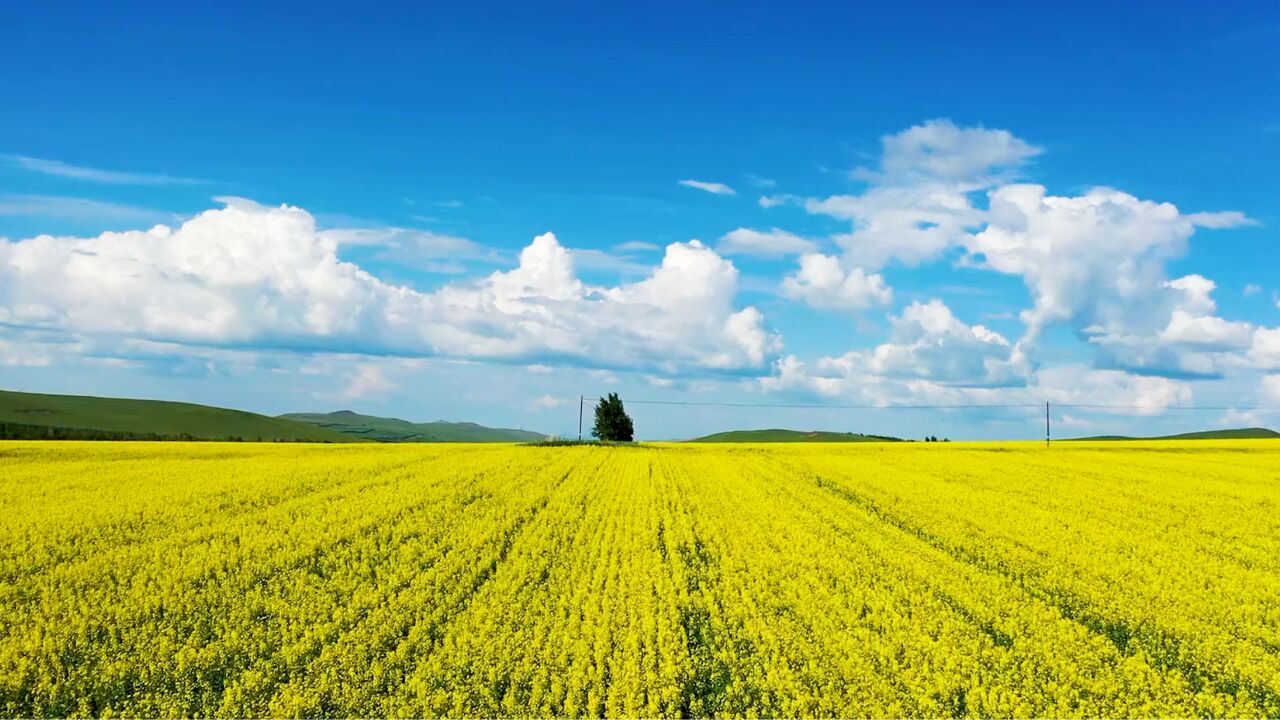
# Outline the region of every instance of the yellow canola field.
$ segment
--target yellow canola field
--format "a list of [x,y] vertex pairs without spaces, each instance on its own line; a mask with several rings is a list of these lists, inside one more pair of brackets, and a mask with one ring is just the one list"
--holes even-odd
[[972,444],[653,445],[640,447],[390,446],[0,442],[0,715],[309,716],[1280,716],[1280,441],[1148,443]]

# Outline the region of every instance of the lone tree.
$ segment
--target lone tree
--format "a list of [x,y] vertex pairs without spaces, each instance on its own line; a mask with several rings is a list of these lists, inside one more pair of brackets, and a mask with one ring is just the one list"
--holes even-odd
[[593,436],[603,441],[628,442],[633,441],[634,431],[632,420],[626,413],[622,402],[616,393],[610,393],[608,396],[600,399],[595,409],[595,422],[592,432]]

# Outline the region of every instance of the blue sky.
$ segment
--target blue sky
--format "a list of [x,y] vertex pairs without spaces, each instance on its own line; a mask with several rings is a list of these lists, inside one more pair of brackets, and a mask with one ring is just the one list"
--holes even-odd
[[[180,399],[272,412],[345,408],[417,419],[465,419],[565,433],[576,428],[575,397],[614,390],[629,398],[735,403],[902,404],[1076,403],[1137,405],[1138,411],[1062,410],[1063,433],[1280,423],[1280,415],[1250,407],[1280,405],[1280,274],[1276,269],[1280,195],[1280,9],[1272,2],[1220,4],[894,4],[893,8],[818,4],[361,4],[358,8],[248,4],[30,4],[0,8],[0,284],[0,387]],[[791,426],[975,438],[1037,436],[1028,411],[801,410],[635,406],[639,434],[657,439],[740,426]],[[1162,408],[1190,404],[1242,408],[1190,413]]]

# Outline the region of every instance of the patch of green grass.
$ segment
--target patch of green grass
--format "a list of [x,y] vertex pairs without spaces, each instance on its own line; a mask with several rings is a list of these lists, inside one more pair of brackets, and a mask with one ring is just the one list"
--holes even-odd
[[105,439],[289,441],[318,442],[352,442],[358,439],[306,424],[242,411],[176,402],[0,391],[0,437],[40,439]]
[[295,413],[279,416],[283,419],[303,423],[348,436],[384,442],[409,442],[514,443],[537,442],[545,440],[546,436],[540,433],[520,429],[492,428],[468,422],[438,422],[416,423],[398,419],[363,415],[346,410],[329,413]]
[[1192,432],[1172,435],[1148,437],[1141,437],[1117,435],[1108,435],[1078,438],[1072,438],[1072,440],[1090,441],[1125,440],[1208,440],[1231,439],[1275,439],[1280,438],[1280,433],[1270,429],[1256,427]]

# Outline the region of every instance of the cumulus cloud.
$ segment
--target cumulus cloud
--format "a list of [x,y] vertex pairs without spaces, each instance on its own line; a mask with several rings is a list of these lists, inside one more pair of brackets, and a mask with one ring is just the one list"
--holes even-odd
[[784,296],[802,301],[814,308],[837,311],[862,310],[875,306],[888,304],[892,299],[892,292],[880,274],[868,274],[858,267],[846,271],[838,257],[816,253],[809,253],[801,256],[798,270],[784,278],[781,288]]
[[[961,243],[969,231],[980,227],[985,213],[974,205],[971,193],[991,186],[1041,150],[1003,130],[958,127],[947,120],[934,120],[882,138],[881,164],[877,169],[859,168],[852,175],[871,184],[863,193],[806,199],[803,205],[809,213],[825,215],[849,221],[853,230],[831,238],[843,249],[845,265],[873,271],[895,261],[910,266],[935,259],[950,248]],[[762,198],[760,203],[768,208],[778,200]]]
[[690,179],[678,180],[679,185],[704,191],[712,194],[721,195],[736,195],[736,191],[731,187],[722,183],[701,181]]
[[[855,169],[853,176],[869,183],[865,192],[804,200],[806,211],[849,221],[852,230],[829,238],[840,250],[838,267],[833,258],[813,259],[783,283],[787,295],[819,307],[838,305],[831,297],[847,276],[854,282],[890,264],[913,266],[950,256],[965,265],[1020,277],[1032,295],[1032,306],[1020,314],[1027,329],[1017,345],[1024,355],[1038,352],[1037,340],[1047,326],[1068,324],[1096,350],[1097,367],[1173,377],[1214,377],[1243,362],[1239,353],[1250,344],[1253,325],[1219,318],[1210,295],[1214,283],[1198,276],[1170,279],[1165,272],[1170,261],[1186,253],[1188,240],[1197,229],[1223,229],[1254,223],[1238,211],[1184,213],[1171,204],[1145,200],[1111,188],[1096,188],[1076,196],[1053,196],[1041,185],[1014,182],[1017,172],[1042,150],[1004,130],[958,126],[946,120],[934,120],[882,138],[882,155],[877,167]],[[1266,336],[1259,337],[1253,356],[1267,358]]]
[[1248,360],[1256,367],[1269,370],[1280,369],[1280,327],[1275,328],[1258,328],[1254,330],[1247,356]]
[[869,359],[868,367],[879,375],[919,377],[942,382],[966,384],[1001,384],[1020,377],[1026,369],[1017,367],[1019,361],[1009,341],[1001,335],[981,325],[967,325],[959,320],[944,303],[935,299],[925,303],[915,302],[903,310],[901,315],[893,319],[890,342],[877,346]]
[[946,250],[964,239],[968,230],[979,226],[984,215],[973,206],[969,195],[961,188],[940,184],[874,187],[859,195],[841,195],[806,201],[805,208],[810,213],[826,215],[850,221],[854,231],[833,236],[833,241],[843,249],[846,261],[852,265],[874,270],[892,262],[898,262],[909,266],[935,259]]
[[976,265],[1022,277],[1033,295],[1034,307],[1022,315],[1032,337],[1049,322],[1077,319],[1088,325],[1122,323],[1126,308],[1148,299],[1166,287],[1164,264],[1185,252],[1186,242],[1199,223],[1170,204],[1143,200],[1110,188],[1096,188],[1080,196],[1063,197],[1048,195],[1044,186],[1021,184],[1002,186],[991,193],[987,227],[964,240],[968,252]]
[[775,362],[773,375],[759,380],[759,387],[766,392],[807,392],[828,398],[877,406],[921,404],[935,406],[1007,406],[1012,411],[1040,408],[1046,400],[1054,404],[1083,406],[1082,411],[1119,415],[1156,415],[1171,407],[1191,404],[1193,397],[1190,385],[1185,381],[1162,377],[1138,375],[1118,370],[1098,369],[1081,364],[1070,364],[1038,369],[1021,385],[978,386],[921,378],[896,378],[875,374],[863,357],[823,358],[814,363],[806,363],[793,356],[786,356]]
[[176,227],[160,225],[147,231],[111,232],[89,238],[41,236],[16,242],[0,242],[0,323],[102,337],[142,338],[176,343],[414,356],[429,355],[511,361],[557,360],[595,366],[675,371],[692,368],[732,371],[765,365],[780,345],[757,309],[735,307],[739,274],[732,264],[698,242],[670,244],[660,265],[642,281],[610,287],[590,287],[576,276],[572,252],[547,232],[523,250],[517,267],[475,281],[450,284],[430,294],[386,283],[338,256],[339,245],[353,236],[317,230],[311,214],[294,207],[267,208],[239,199],[220,209],[207,211]]
[[855,350],[841,356],[821,358],[810,368],[793,356],[786,358],[775,365],[775,377],[763,380],[765,389],[774,390],[802,387],[827,395],[850,395],[874,402],[890,402],[893,396],[883,394],[896,386],[902,391],[923,387],[917,381],[936,386],[997,386],[1023,383],[1029,372],[1026,362],[1005,337],[981,325],[968,325],[959,320],[944,303],[936,299],[926,303],[914,302],[891,320],[892,330],[889,340],[869,350]]
[[884,184],[915,183],[920,180],[989,184],[993,173],[1018,166],[1043,151],[1005,130],[979,127],[958,127],[948,119],[935,119],[882,138],[882,155],[880,168],[876,170],[860,169],[854,172],[854,176]]
[[1139,372],[1210,377],[1221,373],[1222,352],[1241,349],[1248,344],[1251,325],[1217,318],[1211,294],[1216,285],[1198,274],[1172,280],[1166,279],[1166,264],[1186,251],[1187,241],[1197,227],[1224,227],[1242,222],[1236,213],[1182,213],[1172,204],[1144,200],[1110,188],[1095,188],[1080,196],[1052,196],[1040,185],[1014,184],[992,190],[986,227],[963,240],[970,264],[1021,277],[1031,293],[1033,305],[1020,315],[1027,327],[1024,342],[1033,343],[1045,327],[1057,323],[1069,324],[1099,350],[1099,364]]
[[774,227],[768,231],[762,231],[746,228],[738,228],[724,235],[717,244],[716,250],[723,255],[745,255],[766,258],[779,258],[791,255],[799,255],[816,251],[817,245],[812,241]]

